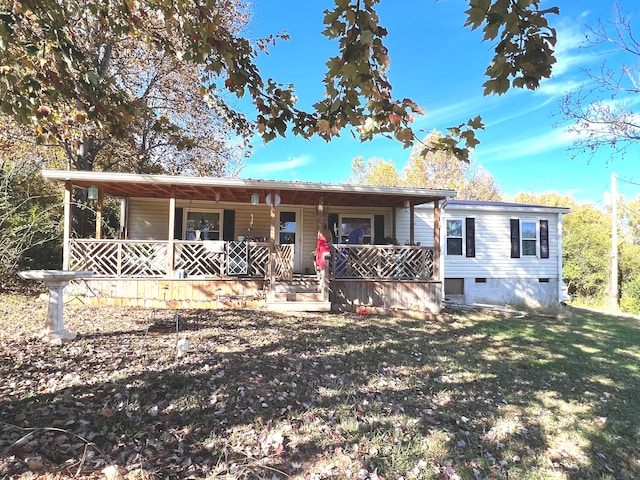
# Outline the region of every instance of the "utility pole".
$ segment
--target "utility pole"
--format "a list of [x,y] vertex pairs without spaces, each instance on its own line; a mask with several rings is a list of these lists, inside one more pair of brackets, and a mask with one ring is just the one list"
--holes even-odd
[[617,199],[616,174],[612,172],[611,179],[612,209],[612,229],[611,236],[612,240],[611,251],[611,270],[610,293],[610,305],[613,311],[618,310],[618,259],[617,236]]

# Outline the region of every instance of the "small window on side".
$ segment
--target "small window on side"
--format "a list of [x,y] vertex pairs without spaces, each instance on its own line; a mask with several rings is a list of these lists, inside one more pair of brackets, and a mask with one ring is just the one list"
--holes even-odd
[[487,281],[487,279],[483,277],[476,277],[475,279],[475,283],[486,283]]
[[455,255],[462,256],[463,234],[463,227],[461,218],[454,220],[447,220],[446,229],[446,235],[447,255]]

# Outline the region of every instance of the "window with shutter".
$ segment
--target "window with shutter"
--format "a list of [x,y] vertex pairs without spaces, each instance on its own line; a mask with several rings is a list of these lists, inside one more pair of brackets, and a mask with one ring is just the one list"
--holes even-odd
[[518,219],[511,219],[510,222],[511,251],[511,258],[520,258],[520,223]]
[[224,210],[223,215],[223,241],[235,241],[235,210]]
[[471,217],[465,218],[466,251],[466,257],[475,257],[475,219]]
[[184,208],[176,208],[175,211],[174,235],[174,239],[182,240],[183,224]]
[[540,220],[539,224],[540,236],[540,258],[549,258],[549,237],[548,224],[548,220]]
[[448,219],[446,225],[446,234],[447,236],[446,241],[447,255],[462,255],[463,243],[463,224],[461,219]]

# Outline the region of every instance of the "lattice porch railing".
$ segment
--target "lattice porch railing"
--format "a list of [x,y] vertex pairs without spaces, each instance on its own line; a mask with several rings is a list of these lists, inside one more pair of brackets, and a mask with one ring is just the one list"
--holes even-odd
[[[70,243],[70,270],[91,270],[95,277],[168,277],[168,241],[74,239]],[[329,271],[332,278],[427,280],[432,278],[434,257],[433,248],[402,246],[359,246],[337,245],[332,247]],[[227,277],[229,273],[228,242],[206,241],[202,242],[176,241],[174,245],[174,270],[182,270],[187,277]],[[248,242],[248,269],[236,274],[257,278],[267,278],[269,262],[269,244],[261,242]],[[293,278],[294,256],[293,245],[276,245],[275,275],[279,280],[287,280]]]
[[135,241],[113,240],[89,240],[79,239],[70,241],[70,270],[86,270],[94,272],[94,276],[105,277],[130,277],[163,276],[167,275],[167,253],[168,241]]
[[[70,270],[89,270],[94,272],[94,277],[163,277],[168,275],[168,241],[75,239],[70,242]],[[174,246],[174,270],[179,271],[190,277],[206,276],[211,277],[226,277],[228,273],[253,277],[265,278],[268,270],[269,243],[250,242],[247,246],[248,258],[248,269],[229,271],[229,242],[207,241],[196,242],[188,241],[175,241]]]
[[294,268],[294,244],[281,244],[276,246],[275,252],[276,254],[276,278],[283,280],[290,280],[293,278]]
[[335,278],[420,280],[432,279],[434,258],[433,249],[426,247],[404,246],[362,246],[334,245],[332,251],[330,273]]

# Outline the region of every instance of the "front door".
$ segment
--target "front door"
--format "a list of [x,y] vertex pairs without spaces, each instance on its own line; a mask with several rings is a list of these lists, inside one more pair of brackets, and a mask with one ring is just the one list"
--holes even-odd
[[302,243],[302,226],[301,209],[297,207],[284,207],[279,210],[278,216],[279,220],[279,227],[278,244],[292,244],[294,251],[294,272],[300,272],[302,269],[301,261]]

